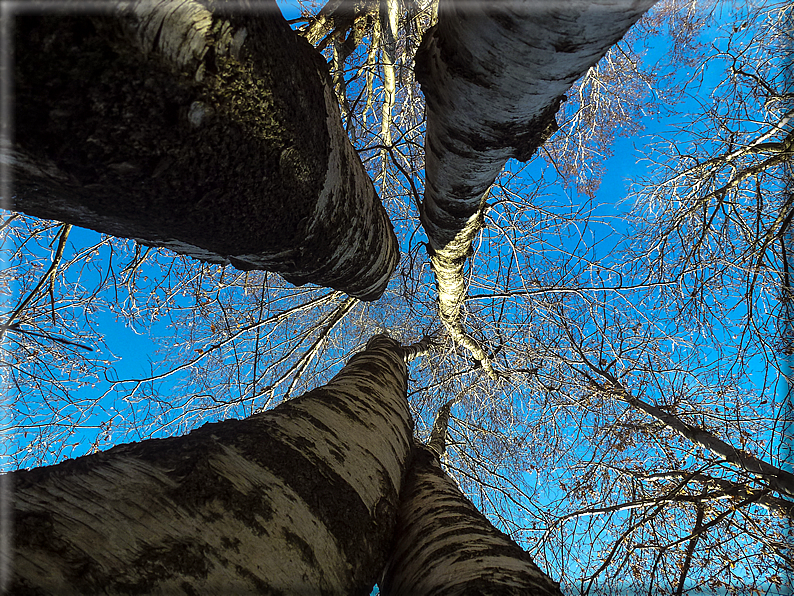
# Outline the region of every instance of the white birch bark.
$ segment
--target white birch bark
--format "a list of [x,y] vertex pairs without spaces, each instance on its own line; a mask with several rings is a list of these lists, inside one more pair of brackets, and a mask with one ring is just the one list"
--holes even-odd
[[391,557],[379,585],[383,596],[449,596],[471,594],[506,596],[510,595],[561,596],[560,587],[535,565],[528,554],[506,535],[495,528],[474,506],[443,471],[435,452],[415,442],[412,459],[402,492],[395,542]]
[[[257,2],[247,14],[220,12],[219,4],[193,0],[141,0],[134,2],[108,2],[103,16],[81,17],[60,13],[61,23],[54,26],[17,13],[15,89],[16,142],[2,146],[2,156],[15,180],[13,209],[168,248],[207,261],[278,272],[294,284],[312,283],[335,288],[368,301],[380,297],[400,256],[395,234],[371,181],[344,130],[325,60],[289,27],[272,0]],[[20,14],[36,3],[18,3],[15,8]]]
[[[381,4],[380,17],[381,40],[383,40],[382,59],[384,99],[383,97],[380,135],[382,144],[387,148],[391,146],[392,109],[395,101],[396,87],[395,71],[396,53],[396,39],[399,22],[399,6],[397,0],[386,0]],[[387,149],[383,148],[380,153],[385,168]]]
[[616,43],[656,0],[589,0],[460,2],[440,0],[437,25],[426,33],[416,59],[416,74],[427,101],[427,127],[425,147],[425,193],[420,212],[421,220],[429,240],[429,250],[438,285],[440,316],[453,339],[471,352],[494,378],[484,350],[464,329],[461,310],[466,291],[462,270],[481,223],[486,193],[509,158],[526,161],[556,128],[554,116],[567,90]]
[[377,336],[326,385],[264,413],[245,419],[209,424],[182,437],[141,441],[53,466],[8,474],[14,484],[15,556],[12,563],[11,593],[56,594],[60,596],[92,594],[369,594],[384,564],[392,533],[405,461],[410,451],[412,426],[406,398],[407,373],[400,344],[384,336]]

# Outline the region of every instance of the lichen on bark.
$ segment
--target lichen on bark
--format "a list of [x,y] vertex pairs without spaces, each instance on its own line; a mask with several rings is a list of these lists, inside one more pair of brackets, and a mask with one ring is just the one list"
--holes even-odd
[[296,284],[310,282],[339,289],[363,299],[376,299],[383,291],[399,257],[396,238],[374,187],[344,132],[324,59],[303,39],[294,33],[272,3],[256,14],[210,12],[199,2],[120,3],[115,12],[87,15],[15,15],[14,38],[16,62],[14,66],[16,139],[9,156],[15,181],[14,208],[39,217],[55,219],[173,249],[208,261],[277,272]]

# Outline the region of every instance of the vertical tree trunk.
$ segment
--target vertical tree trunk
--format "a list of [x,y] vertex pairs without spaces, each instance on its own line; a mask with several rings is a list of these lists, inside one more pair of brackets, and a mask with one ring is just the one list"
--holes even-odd
[[272,0],[257,2],[255,12],[223,12],[223,3],[212,3],[212,11],[199,0],[143,0],[135,2],[110,2],[103,14],[23,14],[26,5],[18,5],[14,25],[15,143],[2,149],[15,180],[13,209],[168,248],[214,263],[231,263],[241,269],[264,269],[281,273],[288,281],[329,286],[366,300],[377,299],[383,292],[399,257],[396,238],[373,185],[345,133],[323,57],[290,29]]
[[102,594],[369,594],[383,565],[392,536],[404,468],[410,449],[412,426],[406,398],[407,371],[401,345],[385,336],[377,336],[326,385],[264,413],[245,419],[209,424],[182,437],[142,441],[52,466],[9,474],[14,484],[15,547],[11,593],[69,595]]
[[560,587],[535,565],[528,554],[506,535],[495,528],[474,506],[442,470],[436,452],[415,442],[410,467],[401,494],[395,542],[391,557],[379,585],[384,596],[464,595],[469,594],[507,596],[512,595],[561,596]]
[[463,268],[474,238],[481,226],[486,192],[510,157],[526,162],[556,128],[555,116],[566,91],[617,42],[656,0],[587,0],[463,2],[440,0],[437,26],[427,30],[416,58],[416,74],[426,98],[427,127],[425,149],[425,195],[420,209],[421,221],[429,240],[431,261],[439,289],[440,317],[456,342],[466,348],[495,377],[481,346],[465,332],[461,318],[461,308],[465,295]]

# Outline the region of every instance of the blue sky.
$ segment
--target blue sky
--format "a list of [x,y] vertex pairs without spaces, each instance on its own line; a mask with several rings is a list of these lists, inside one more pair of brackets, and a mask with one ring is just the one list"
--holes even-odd
[[[614,155],[606,161],[606,171],[594,201],[602,206],[598,213],[604,217],[622,214],[632,207],[631,203],[623,202],[632,179],[649,173],[647,164],[641,160],[646,142],[650,136],[671,130],[670,127],[686,122],[679,116],[663,117],[653,115],[643,119],[644,131],[636,136],[617,138],[612,147]],[[174,329],[166,322],[161,321],[144,331],[135,330],[117,319],[113,312],[102,312],[92,314],[93,322],[102,329],[109,351],[120,360],[112,368],[117,379],[145,377],[154,365],[155,371],[164,364],[158,361],[156,338],[169,338]],[[70,236],[70,248],[72,255],[77,248],[98,242],[99,235],[94,232],[74,228]],[[715,64],[705,72],[704,90],[699,100],[707,100],[709,91],[719,82],[721,75],[719,67]],[[77,444],[74,450],[66,452],[77,456],[85,451],[97,432],[90,429],[82,439],[79,434],[71,439]],[[604,225],[585,231],[586,242],[603,242],[601,249],[606,251],[611,240],[604,238]],[[561,204],[580,204],[588,199],[576,195],[575,191],[558,189]],[[668,49],[661,39],[649,45],[649,59],[662,58]],[[693,96],[675,108],[684,111],[698,111],[698,98]],[[759,380],[764,373],[765,364],[760,358],[747,363]],[[97,386],[83,389],[91,397],[102,395],[108,385],[101,380]],[[115,397],[111,394],[107,399],[105,410],[112,418]],[[284,10],[286,18],[294,18],[298,13]],[[539,161],[536,165],[530,166],[527,171],[533,174],[533,167],[542,167]],[[179,380],[175,377],[167,382],[166,388]],[[785,387],[781,382],[778,389],[782,397]],[[549,488],[548,498],[553,498],[554,491]],[[67,284],[78,281],[67,277]],[[81,279],[84,286],[90,285],[86,279]],[[279,2],[283,7],[290,3]],[[419,241],[421,233],[413,241]],[[109,358],[111,354],[100,354]],[[516,167],[515,163],[507,167]],[[106,256],[100,255],[102,261]]]

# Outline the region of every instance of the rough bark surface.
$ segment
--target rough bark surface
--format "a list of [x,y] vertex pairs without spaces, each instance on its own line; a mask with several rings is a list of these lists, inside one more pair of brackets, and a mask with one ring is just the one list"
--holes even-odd
[[406,398],[407,370],[399,344],[385,336],[377,336],[328,384],[265,413],[245,419],[209,424],[183,437],[143,441],[49,467],[11,473],[14,486],[15,556],[12,565],[12,594],[288,594],[369,594],[383,565],[393,532],[404,467],[411,448],[412,427]]
[[222,12],[218,4],[191,0],[142,1],[108,4],[115,9],[99,15],[17,14],[14,25],[15,144],[2,150],[15,180],[13,208],[43,218],[56,219],[152,245],[163,246],[210,262],[231,263],[240,269],[274,270],[296,285],[309,282],[338,289],[367,301],[381,296],[399,257],[396,237],[372,183],[344,131],[325,61],[306,41],[291,30],[272,0],[256,3],[257,12]]
[[468,350],[495,377],[481,346],[464,331],[460,309],[466,294],[463,271],[473,240],[481,226],[486,192],[510,157],[526,162],[556,128],[555,115],[568,89],[615,44],[656,0],[589,0],[461,2],[440,0],[438,24],[426,32],[416,59],[416,74],[426,98],[427,128],[425,147],[425,192],[419,215],[429,240],[429,251],[439,290],[440,316],[453,339]]
[[511,595],[561,596],[558,584],[545,575],[532,561],[529,555],[507,536],[495,528],[474,506],[443,471],[435,452],[415,442],[411,464],[402,490],[396,537],[391,559],[379,583],[383,596],[394,596]]

